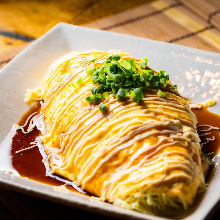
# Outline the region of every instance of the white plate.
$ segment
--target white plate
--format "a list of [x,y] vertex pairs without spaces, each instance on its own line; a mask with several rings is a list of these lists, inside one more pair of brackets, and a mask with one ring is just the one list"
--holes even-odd
[[[17,56],[7,65],[0,71],[0,114],[1,118],[0,129],[0,141],[2,141],[11,128],[12,124],[16,122],[29,107],[23,101],[26,88],[35,88],[40,86],[41,80],[47,69],[54,60],[71,51],[76,50],[82,50],[95,49],[102,50],[117,49],[126,51],[139,58],[145,57],[149,57],[149,66],[156,70],[165,70],[170,76],[171,81],[176,84],[184,96],[191,99],[194,103],[199,103],[209,98],[214,98],[218,103],[209,110],[220,115],[220,55],[218,54],[181,46],[130,36],[80,27],[61,23],[57,25],[47,33],[37,40]],[[70,205],[84,209],[128,219],[165,219],[162,218],[123,209],[103,202],[93,201],[82,195],[70,192],[69,194],[58,192],[51,186],[2,172],[0,172],[0,184],[5,187],[32,195]],[[220,183],[220,171],[215,169],[215,173],[212,178],[210,184],[210,188],[205,194],[184,217],[186,220],[195,219],[204,219],[220,199],[219,183]]]

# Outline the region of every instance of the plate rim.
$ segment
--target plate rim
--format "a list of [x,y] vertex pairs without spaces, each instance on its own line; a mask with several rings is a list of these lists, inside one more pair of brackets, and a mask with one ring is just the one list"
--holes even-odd
[[[193,48],[180,45],[172,44],[164,42],[158,41],[153,40],[140,37],[132,36],[124,34],[117,33],[101,30],[84,27],[80,27],[78,26],[65,23],[59,23],[42,36],[36,40],[31,44],[27,47],[6,65],[1,69],[0,74],[6,71],[12,65],[22,59],[23,54],[35,47],[38,43],[42,41],[49,35],[53,34],[53,32],[60,29],[65,31],[67,31],[63,29],[76,29],[91,30],[97,33],[105,32],[110,35],[121,36],[125,36],[131,39],[139,39],[150,42],[156,42],[157,44],[161,44],[169,46],[169,47],[178,48],[182,50],[194,53],[205,54],[210,56],[219,57],[220,59],[220,54],[203,50]],[[2,178],[2,173],[0,170],[0,186],[24,193],[42,198],[51,198],[52,201],[56,201],[60,199],[60,197],[54,196],[50,194],[50,195],[44,192],[40,192],[34,188],[28,190],[25,185],[19,185],[15,183],[8,181]],[[100,208],[95,206],[97,210],[95,212],[103,214],[114,215],[114,216],[119,215],[124,218],[128,218],[133,219],[131,218],[142,219],[149,219],[149,218],[157,220],[162,219],[162,218],[155,216],[141,213],[134,211],[128,210],[115,206],[113,206],[118,208],[112,212],[112,210],[109,210],[104,207]],[[70,204],[75,207],[84,206],[79,208],[85,209],[90,211],[95,207],[92,207],[90,202],[85,202],[74,200],[76,201],[70,201],[66,198],[62,200],[67,202],[66,203]],[[214,209],[216,205],[220,205],[218,200],[213,207],[205,213],[205,216],[197,216],[199,217],[203,217],[204,219],[210,216],[212,209]],[[191,219],[188,216],[184,219]],[[133,215],[129,215],[131,211]],[[121,209],[121,212],[116,210]],[[32,181],[31,179],[27,181]],[[220,201],[220,194],[219,199]]]

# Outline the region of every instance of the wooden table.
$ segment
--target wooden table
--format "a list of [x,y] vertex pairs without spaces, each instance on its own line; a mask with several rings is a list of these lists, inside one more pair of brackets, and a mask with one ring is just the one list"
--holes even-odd
[[[188,46],[214,52],[220,52],[220,0],[161,0],[157,1],[135,0],[120,0],[116,1],[100,0],[91,0],[79,1],[75,0],[49,1],[22,1],[8,0],[7,3],[0,2],[0,68],[7,64],[10,60],[37,38],[39,37],[57,23],[61,21],[93,28],[133,35],[156,40]],[[31,197],[0,188],[0,219],[67,219],[71,218],[76,219],[87,219],[92,218],[109,220],[113,218],[87,212]],[[219,219],[220,210],[211,219]]]

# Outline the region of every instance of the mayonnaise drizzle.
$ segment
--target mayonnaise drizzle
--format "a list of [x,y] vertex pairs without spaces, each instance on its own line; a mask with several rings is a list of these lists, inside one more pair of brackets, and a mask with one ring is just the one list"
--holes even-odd
[[[199,136],[201,137],[204,136],[208,136],[212,134],[213,133],[207,131],[216,130],[220,130],[218,127],[216,127],[209,125],[201,124],[203,125],[197,125],[197,128],[202,127],[209,127],[206,129],[202,129],[204,130],[197,129],[198,133],[199,131]],[[202,143],[201,144],[202,148],[203,146],[203,145],[207,144],[211,141],[215,141],[215,136],[210,137],[212,138],[208,137],[206,137],[206,141]],[[201,132],[207,132],[205,133],[200,133]]]
[[[102,174],[106,175],[106,179],[100,183],[100,189],[94,189],[95,194],[100,195],[103,200],[113,201],[117,197],[122,197],[126,195],[127,191],[138,190],[134,187],[139,187],[144,186],[148,188],[158,183],[176,178],[184,178],[191,181],[198,186],[204,182],[204,176],[202,172],[200,156],[200,140],[196,130],[196,125],[197,121],[195,116],[191,111],[186,101],[177,94],[171,91],[166,92],[167,98],[161,98],[155,95],[155,91],[151,90],[145,94],[142,103],[138,104],[129,99],[125,102],[118,102],[112,94],[105,102],[109,107],[109,114],[104,114],[100,113],[97,106],[88,107],[85,102],[85,98],[90,92],[92,86],[89,82],[90,78],[85,74],[85,67],[91,64],[89,61],[93,52],[86,52],[82,54],[70,54],[56,62],[48,71],[44,79],[43,84],[42,92],[45,102],[42,108],[41,114],[45,116],[47,134],[42,136],[42,140],[45,146],[46,151],[51,155],[50,161],[53,161],[51,168],[53,172],[61,173],[73,181],[77,181],[80,186],[87,190],[96,177]],[[77,76],[82,77],[85,83],[75,90],[71,92],[65,89],[66,85],[77,80]],[[95,65],[100,64],[111,54],[116,52],[97,52]],[[61,158],[57,164],[53,160],[54,155],[50,152],[54,148]],[[124,59],[136,59],[121,51],[121,53]],[[115,170],[103,172],[109,165],[109,169],[115,166]],[[165,173],[176,169],[180,172],[176,172]],[[127,157],[118,156],[124,152]],[[130,188],[123,187],[130,183]]]

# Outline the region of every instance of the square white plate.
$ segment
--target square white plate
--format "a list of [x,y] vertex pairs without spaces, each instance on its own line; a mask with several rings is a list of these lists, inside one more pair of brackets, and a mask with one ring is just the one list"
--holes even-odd
[[[93,49],[104,50],[117,49],[126,51],[139,58],[145,57],[149,57],[149,66],[156,70],[165,70],[170,76],[171,81],[177,85],[183,96],[189,98],[196,103],[200,103],[210,98],[214,98],[218,103],[209,110],[220,115],[220,55],[213,53],[191,48],[125,35],[75,26],[61,23],[57,25],[23,51],[1,70],[0,75],[0,115],[1,119],[0,128],[0,141],[2,141],[14,123],[16,123],[29,107],[23,102],[26,88],[34,88],[39,87],[42,79],[46,71],[52,62],[68,52],[75,50],[86,50]],[[52,186],[47,185],[6,173],[0,171],[0,185],[15,190],[43,198],[85,209],[92,211],[128,219],[166,219],[123,209],[103,202],[95,201],[91,201],[88,197],[70,192],[69,194],[55,191]],[[186,215],[181,217],[188,220],[193,219],[204,219],[220,199],[219,182],[220,184],[220,171],[216,169],[210,183],[210,188],[205,194]],[[180,218],[180,215],[175,218]]]

